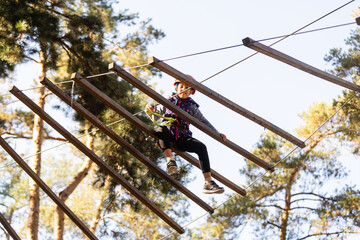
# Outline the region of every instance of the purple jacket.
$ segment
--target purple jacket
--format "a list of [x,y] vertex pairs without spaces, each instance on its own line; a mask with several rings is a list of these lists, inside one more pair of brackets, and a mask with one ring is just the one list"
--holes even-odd
[[[175,118],[179,120],[167,127],[170,131],[175,137],[176,140],[180,138],[184,139],[192,137],[192,133],[189,129],[190,123],[186,121],[168,109],[163,106],[159,105],[156,109],[156,113],[157,112],[166,117],[170,117]],[[168,100],[173,103],[206,125],[219,134],[220,134],[202,114],[199,109],[199,105],[190,97],[183,99],[177,96],[172,97]]]

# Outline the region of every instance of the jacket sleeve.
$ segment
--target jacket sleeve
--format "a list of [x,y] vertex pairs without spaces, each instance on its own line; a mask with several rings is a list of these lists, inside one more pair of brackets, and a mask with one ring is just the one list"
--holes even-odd
[[192,105],[189,113],[194,117],[203,123],[207,126],[209,127],[217,133],[220,134],[216,128],[205,118],[197,106],[195,105],[196,104]]
[[[158,104],[160,105],[156,105],[154,108],[154,112],[158,113],[163,116],[165,114],[166,108],[162,105]],[[154,114],[155,121],[158,121],[160,117],[159,117],[155,115]]]

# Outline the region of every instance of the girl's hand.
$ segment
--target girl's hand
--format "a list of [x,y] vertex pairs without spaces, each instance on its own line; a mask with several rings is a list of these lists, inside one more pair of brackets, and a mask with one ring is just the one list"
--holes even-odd
[[147,104],[146,107],[146,111],[154,112],[154,108],[153,105],[149,104]]
[[223,141],[226,141],[227,139],[226,135],[222,133],[220,133],[220,137],[221,137]]

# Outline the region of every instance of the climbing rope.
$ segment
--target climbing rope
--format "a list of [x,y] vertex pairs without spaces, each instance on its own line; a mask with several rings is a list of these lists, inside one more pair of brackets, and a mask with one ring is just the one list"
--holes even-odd
[[[299,31],[318,21],[328,15],[345,6],[354,1],[355,0],[352,0],[346,4],[325,15],[324,16],[292,33],[283,37],[279,40],[270,45],[271,46],[293,35],[298,34],[298,30]],[[304,141],[310,140],[309,139],[318,131],[332,118],[354,97],[356,96],[356,92],[346,103],[327,120],[312,134]],[[258,53],[255,53],[238,62],[211,76],[200,82],[204,82],[223,72],[253,56],[257,54]],[[266,171],[265,173],[260,176],[247,186],[245,189],[249,188],[260,179],[262,179],[264,175],[268,173],[270,171]],[[274,165],[276,166],[282,162],[296,150],[298,149],[297,145],[295,148],[282,159]],[[240,194],[235,194],[227,200],[216,207],[213,209],[217,209],[235,197],[239,195]],[[186,227],[198,220],[207,215],[208,213],[205,214],[199,217],[185,226]],[[159,116],[155,113],[151,112],[154,124],[157,124],[155,120],[154,121],[154,116]],[[168,120],[167,124],[171,121],[177,121],[172,118],[171,117],[172,120],[166,118],[160,115],[160,117],[165,118],[163,119]],[[148,64],[144,64],[142,65],[136,66],[128,68],[129,69],[145,66],[149,65]],[[204,53],[211,52],[216,50],[209,50],[211,51],[201,52]],[[228,47],[226,48],[218,49],[221,50],[230,48],[232,47]],[[175,59],[176,58],[171,58],[173,59],[167,59],[167,61]],[[163,239],[171,235],[171,234],[162,238]],[[98,74],[98,75],[92,77],[95,77],[100,76],[100,74]],[[111,73],[105,73],[104,75],[110,74]],[[241,44],[237,45],[236,46],[240,46],[243,44],[239,45]],[[195,55],[196,54],[192,54],[191,56]],[[114,74],[112,71],[111,74]],[[196,53],[199,54],[201,53]],[[189,56],[191,55],[186,55]],[[184,57],[186,56],[181,56]],[[89,78],[91,77],[86,77]],[[38,154],[40,153],[35,153]]]
[[[329,15],[335,12],[344,7],[352,2],[356,1],[354,0],[352,0],[347,3],[326,14],[308,24],[303,27],[302,27],[290,34],[286,35],[280,39],[273,43],[268,46],[272,46],[280,42],[289,37],[294,35],[303,29],[315,23]],[[204,82],[214,77],[235,66],[252,57],[258,54],[260,52],[255,52],[255,53],[248,56],[239,61],[220,71],[208,77],[201,82]]]
[[[238,44],[230,46],[224,47],[223,47],[210,50],[193,53],[175,57],[170,58],[161,60],[163,62],[194,56],[213,52],[229,49],[239,47],[245,45],[243,44]],[[349,22],[351,23],[347,23],[330,26],[301,32],[297,32],[292,34],[291,35],[298,35],[303,34],[310,33],[318,31],[326,30],[334,28],[346,26],[355,24],[355,22]],[[290,35],[282,35],[278,36],[256,40],[256,42],[261,42],[278,39],[279,38],[284,38],[290,36]],[[84,78],[89,79],[106,75],[116,74],[112,71],[110,72],[103,73],[87,76]],[[148,64],[140,64],[142,65],[138,65],[124,68],[124,70],[136,69],[142,67],[150,65]],[[54,83],[55,85],[69,83],[74,81],[70,79],[69,79],[60,82]],[[38,86],[40,87],[36,87],[25,89],[20,90],[22,91],[26,91],[33,90],[44,87],[42,86]],[[11,96],[11,94],[2,94],[1,97]],[[233,66],[231,66],[222,71],[222,72],[232,67]],[[201,83],[206,81],[210,78],[203,80]],[[6,105],[10,104],[11,103],[6,103]],[[239,63],[237,63],[233,65],[237,65]],[[243,61],[247,59],[247,58],[243,60],[241,61]],[[116,45],[115,43],[112,44]],[[16,102],[18,101],[13,101]]]
[[[291,36],[305,28],[318,21],[331,14],[354,1],[356,0],[351,0],[351,1],[326,14],[312,22],[297,30],[290,34],[285,36],[279,40],[270,45],[271,46]],[[356,95],[358,93],[354,93],[343,105],[322,124],[311,134],[309,136],[304,142],[308,141],[311,137],[315,134],[329,121],[342,109],[347,105],[349,101],[353,99]],[[252,54],[236,63],[214,74],[202,81],[203,82],[204,82],[240,63],[244,61],[257,54],[259,52],[255,52],[257,53]],[[267,174],[271,171],[267,170],[266,171],[245,187],[242,187],[246,190],[248,189],[254,184],[261,179]],[[295,147],[295,148],[290,151],[287,155],[277,162],[274,166],[275,167],[284,161],[294,152],[300,147],[296,146]],[[240,194],[236,193],[225,201],[218,205],[219,206],[214,207],[214,210],[218,209],[225,204],[239,195]],[[208,215],[210,213],[205,213],[194,220],[183,226],[184,229],[190,225],[203,218],[203,217]],[[166,238],[176,233],[177,232],[173,231],[171,233],[161,238],[161,240]]]
[[[37,155],[40,154],[44,153],[59,147],[69,143],[69,141],[66,141],[62,143],[49,148],[38,152],[28,156],[24,157],[23,160],[25,160]],[[95,129],[90,132],[77,136],[75,137],[78,139],[82,138],[88,135],[93,134],[101,130],[99,129]],[[106,125],[107,126],[109,127],[116,124],[121,122],[125,120],[125,118],[121,118],[121,119],[115,121],[111,123]],[[14,162],[12,163],[11,163],[0,166],[0,169],[3,169],[9,166],[17,164]],[[143,112],[144,111],[140,111],[132,116],[136,116]],[[19,165],[15,166],[18,167],[18,166]]]
[[[232,45],[230,46],[213,49],[184,55],[165,59],[162,60],[163,62],[180,59],[183,58],[210,53],[214,52],[219,51],[225,50],[233,48],[244,46],[244,44],[235,44],[237,45]],[[355,22],[349,22],[351,23],[347,23],[335,25],[327,27],[319,28],[311,30],[300,32],[293,33],[292,35],[298,35],[315,32],[340,27],[356,24]],[[261,42],[278,39],[279,38],[283,38],[290,35],[279,35],[281,36],[277,36],[263,39],[257,40],[257,42]]]
[[[309,140],[332,119],[357,95],[357,93],[356,92],[351,96],[350,96],[342,106],[338,109],[329,117],[312,133],[308,136],[304,142],[306,142]],[[246,190],[250,189],[250,187],[263,178],[266,174],[271,173],[269,172],[271,171],[267,170],[265,172],[260,175],[253,181],[246,186],[242,187]],[[284,157],[274,164],[274,168],[284,161],[300,147],[296,146],[293,149],[287,153]],[[214,207],[214,210],[218,209],[233,199],[239,196],[241,194],[236,193],[229,197],[229,198],[218,205]],[[183,226],[184,229],[190,225],[196,222],[206,216],[210,214],[208,212],[201,215],[190,222]],[[178,233],[174,231],[170,231],[172,232],[160,239],[161,240],[162,240],[174,234]]]

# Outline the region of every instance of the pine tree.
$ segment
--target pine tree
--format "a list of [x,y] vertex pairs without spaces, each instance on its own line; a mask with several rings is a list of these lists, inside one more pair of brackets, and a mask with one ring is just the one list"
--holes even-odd
[[[260,180],[256,180],[261,174],[261,170],[256,165],[249,163],[245,168],[240,170],[240,174],[246,176],[249,189],[245,197],[235,197],[221,207],[218,213],[208,219],[208,223],[198,229],[189,232],[191,236],[201,239],[207,239],[202,231],[207,228],[207,238],[216,236],[220,239],[231,239],[241,236],[242,231],[245,226],[250,226],[257,239],[309,239],[313,237],[320,239],[343,239],[354,234],[358,234],[360,229],[360,191],[358,186],[349,186],[342,183],[348,174],[338,159],[344,149],[352,149],[352,154],[359,155],[359,136],[360,97],[352,91],[345,90],[342,95],[333,100],[333,104],[315,103],[308,110],[301,115],[305,125],[298,129],[298,135],[305,139],[309,136],[338,109],[344,106],[324,127],[307,142],[307,147],[288,156],[292,148],[279,137],[273,134],[267,134],[262,136],[253,152],[258,156],[274,164],[279,162],[274,173],[264,175]],[[347,78],[355,83],[359,84],[360,68],[360,32],[357,30],[352,32],[346,43],[349,47],[346,51],[337,48],[331,49],[325,60],[332,63],[334,68],[331,72],[343,78]],[[330,181],[338,181],[339,185],[323,188]]]
[[[84,76],[107,72],[107,66],[110,61],[116,61],[118,65],[132,66],[147,63],[147,46],[165,36],[163,32],[153,27],[150,20],[138,22],[138,14],[131,14],[126,11],[114,12],[111,1],[95,0],[85,1],[44,1],[22,0],[13,2],[7,1],[1,4],[0,11],[1,24],[0,29],[0,55],[2,76],[8,76],[16,65],[32,61],[41,65],[40,81],[44,76],[59,82],[70,77],[70,73],[77,72]],[[177,192],[155,174],[147,175],[148,170],[141,164],[122,149],[109,141],[104,135],[96,134],[101,137],[95,140],[93,135],[89,135],[89,141],[95,141],[95,149],[113,168],[118,170],[130,181],[147,195],[160,203],[165,202],[164,207],[170,206],[176,201],[184,202]],[[92,84],[114,99],[132,113],[140,112],[144,106],[144,97],[135,89],[125,81],[112,76],[105,76],[91,79]],[[119,188],[116,183],[110,181],[109,188],[104,190],[109,192],[109,196],[100,198],[108,208],[98,205],[98,213],[92,228],[94,232],[99,225],[101,232],[106,221],[99,219],[99,214],[108,214],[112,212],[126,209],[137,212],[142,211],[148,212],[135,200],[124,195],[125,201],[113,201],[116,192]],[[159,162],[159,157],[161,153],[147,137],[135,127],[127,123],[121,123],[114,128],[123,137],[154,161]],[[106,109],[106,106],[75,84],[74,98],[85,107],[104,122],[110,123],[120,118]],[[39,206],[40,196],[36,185],[30,184],[31,206],[29,214],[28,239],[37,239],[39,224],[39,212],[43,212]],[[68,199],[91,169],[91,161],[85,161],[82,170],[78,171],[64,188],[60,192],[60,196],[64,201]],[[41,118],[36,117],[32,124],[33,132],[34,152],[40,152],[45,132]],[[156,69],[143,66],[135,69],[130,70],[132,74],[146,82],[149,76],[153,76],[160,73]],[[64,223],[61,211],[56,211],[58,221],[53,226],[55,239],[63,239]],[[79,115],[75,115],[74,120],[78,121],[81,127],[80,133],[91,132],[94,128]],[[43,108],[46,96],[44,88],[39,88],[37,103]],[[37,154],[33,167],[40,176],[41,167],[41,154]],[[123,33],[122,26],[140,26],[134,33]],[[99,168],[98,177],[98,182],[105,182],[106,177]],[[154,226],[158,224],[155,219],[149,222]],[[141,114],[140,119],[149,122],[145,116]],[[91,215],[86,220],[89,224],[93,220]],[[159,194],[165,194],[167,202]],[[186,211],[180,211],[181,214],[186,215]],[[142,229],[132,229],[137,232]],[[11,129],[6,128],[9,134]],[[65,113],[69,110],[64,108]]]
[[[334,237],[344,237],[351,233],[359,231],[358,219],[360,198],[359,191],[352,186],[340,185],[330,191],[329,187],[323,188],[330,181],[346,179],[346,172],[338,158],[340,153],[338,146],[334,141],[339,133],[339,128],[343,122],[341,114],[333,118],[316,134],[309,140],[307,147],[300,151],[296,151],[288,155],[292,148],[289,143],[273,134],[264,134],[252,153],[274,164],[279,163],[276,167],[274,172],[265,175],[260,179],[256,179],[262,174],[262,170],[251,162],[239,172],[247,178],[246,185],[250,186],[245,197],[238,196],[225,203],[214,216],[209,217],[207,228],[212,230],[206,231],[213,236],[222,236],[218,239],[230,239],[239,237],[244,226],[251,226],[257,239],[305,239],[315,236],[326,239]],[[305,139],[334,113],[335,107],[320,103],[310,107],[309,111],[301,114],[306,125],[298,130],[298,134]],[[193,236],[202,238],[201,228],[192,232]]]

